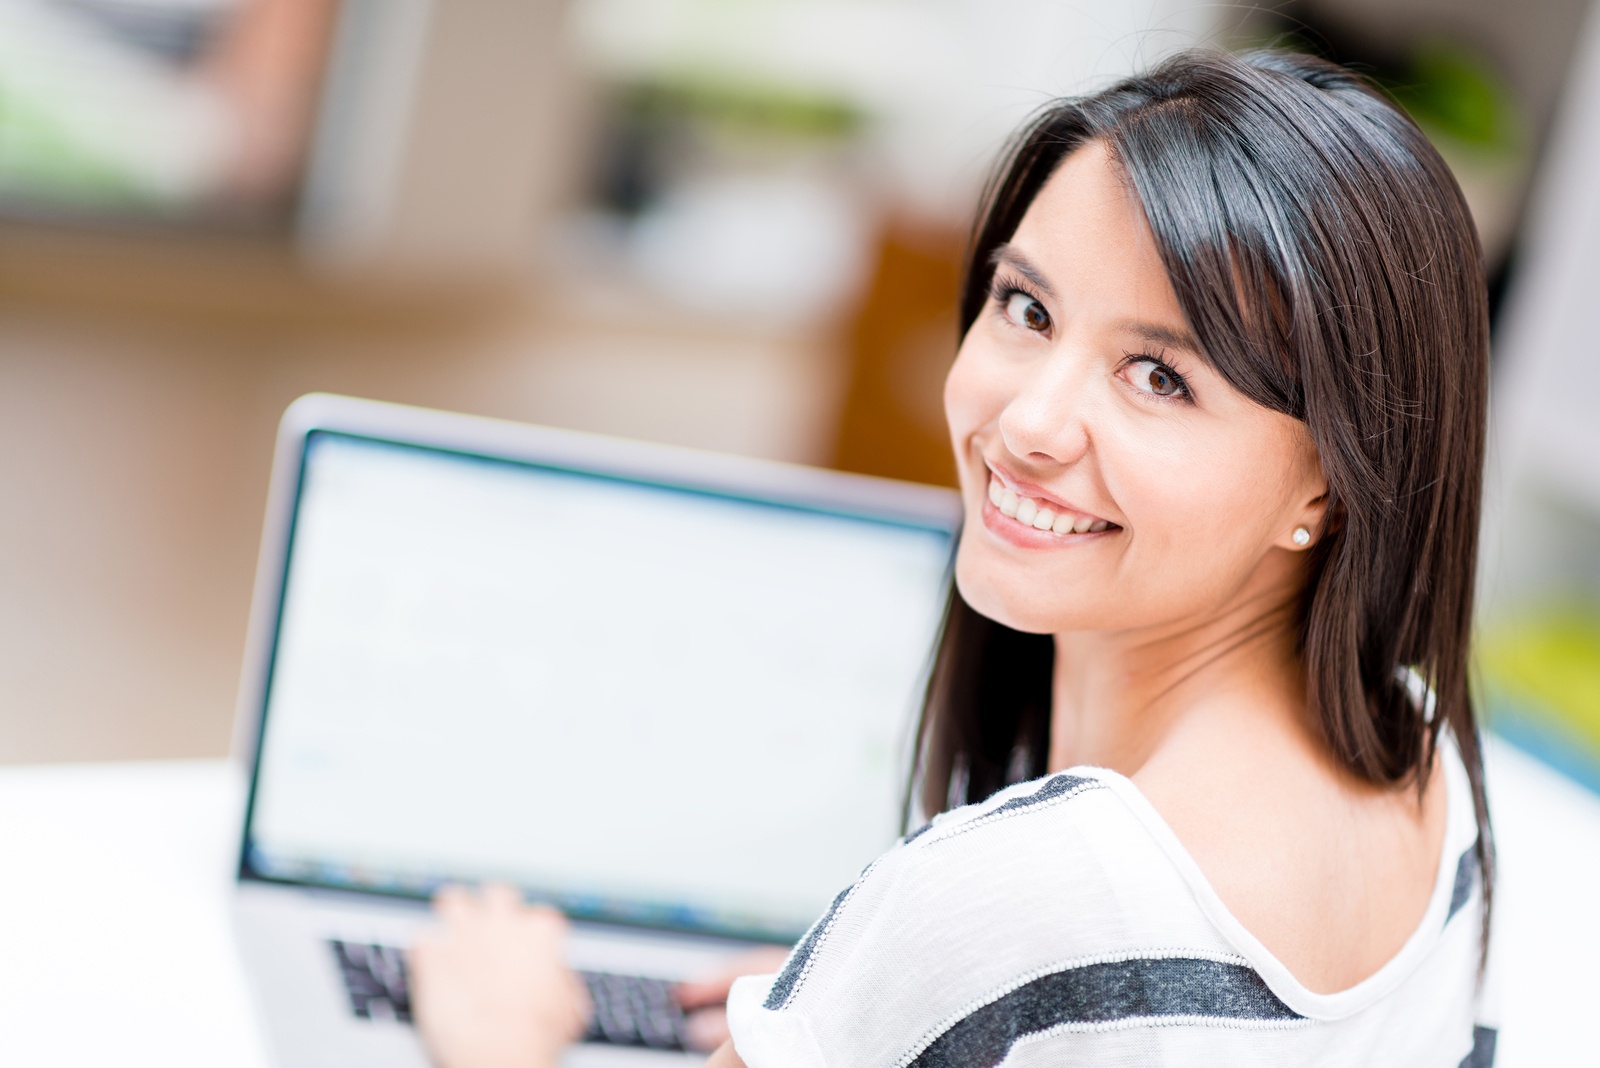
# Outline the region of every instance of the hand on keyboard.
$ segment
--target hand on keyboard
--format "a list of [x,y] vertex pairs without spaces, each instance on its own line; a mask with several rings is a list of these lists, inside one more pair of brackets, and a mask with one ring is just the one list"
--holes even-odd
[[[662,979],[588,971],[574,973],[588,991],[591,1012],[581,1041],[678,1051],[690,1048],[686,1040],[687,1017],[676,999],[672,983]],[[411,996],[405,953],[396,947],[333,940],[329,943],[343,979],[352,1014],[361,1019],[390,1018],[406,1024],[412,1023]]]
[[496,885],[479,894],[459,887],[443,890],[434,901],[441,928],[421,934],[409,955],[410,990],[399,992],[412,1014],[438,1068],[554,1068],[564,1048],[582,1035],[588,1025],[590,1007],[587,989],[565,965],[566,919],[553,909],[526,907],[515,889]]
[[550,1065],[568,1041],[576,1040],[667,1050],[713,1051],[729,1038],[724,1004],[733,981],[743,975],[771,973],[782,966],[788,951],[777,947],[756,950],[735,958],[700,980],[676,984],[657,978],[568,970],[562,961],[566,924],[557,912],[525,907],[513,889],[499,886],[478,895],[459,889],[446,890],[436,901],[441,930],[422,936],[409,955],[396,947],[339,941],[329,943],[348,995],[352,1014],[363,1019],[388,1018],[410,1024],[414,1016],[440,1068],[494,1068],[503,1063]]

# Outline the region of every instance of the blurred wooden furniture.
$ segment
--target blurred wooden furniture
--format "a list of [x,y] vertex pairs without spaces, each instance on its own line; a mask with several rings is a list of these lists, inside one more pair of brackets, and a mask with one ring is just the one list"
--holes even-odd
[[831,465],[845,470],[935,484],[955,485],[955,473],[942,405],[943,382],[957,348],[957,302],[964,237],[952,231],[890,227],[883,238],[870,287],[849,328],[847,337],[848,377]]

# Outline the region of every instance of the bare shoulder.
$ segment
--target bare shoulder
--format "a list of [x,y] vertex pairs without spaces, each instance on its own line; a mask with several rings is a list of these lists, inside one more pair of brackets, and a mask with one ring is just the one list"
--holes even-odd
[[1414,786],[1389,790],[1359,781],[1301,738],[1267,730],[1222,732],[1177,739],[1132,776],[1135,783],[1175,833],[1233,916],[1309,989],[1322,994],[1348,988],[1374,973],[1400,950],[1422,920],[1435,885],[1446,820],[1446,790],[1437,765],[1420,800]]

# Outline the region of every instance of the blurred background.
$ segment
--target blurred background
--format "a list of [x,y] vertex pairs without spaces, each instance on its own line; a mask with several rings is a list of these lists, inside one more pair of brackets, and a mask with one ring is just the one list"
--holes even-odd
[[1589,176],[1600,159],[1600,29],[1581,0],[1309,0],[1258,6],[1170,0],[0,0],[0,763],[221,755],[227,749],[276,417],[297,394],[325,390],[933,482],[950,482],[939,390],[955,345],[953,304],[960,256],[982,180],[1009,132],[1050,97],[1094,88],[1183,46],[1286,43],[1360,66],[1384,84],[1434,139],[1466,188],[1490,262],[1496,311],[1495,418],[1479,661],[1497,730],[1600,790],[1600,417],[1593,411],[1600,347],[1584,328],[1600,270],[1600,195]]

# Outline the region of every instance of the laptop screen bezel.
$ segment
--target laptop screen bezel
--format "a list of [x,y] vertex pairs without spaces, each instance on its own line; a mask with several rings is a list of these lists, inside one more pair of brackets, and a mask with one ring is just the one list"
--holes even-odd
[[[409,901],[427,900],[434,885],[368,885],[311,876],[287,877],[262,871],[252,861],[252,835],[263,746],[296,535],[312,444],[321,436],[544,471],[919,530],[945,537],[949,544],[943,582],[948,589],[960,524],[960,506],[953,491],[761,461],[749,460],[345,398],[313,396],[290,407],[281,429],[260,564],[235,746],[248,774],[236,876],[240,882],[355,893]],[[578,920],[755,941],[793,942],[804,930],[726,922],[669,904],[635,901],[591,904],[540,893],[538,887],[521,887],[531,900],[549,900]]]

